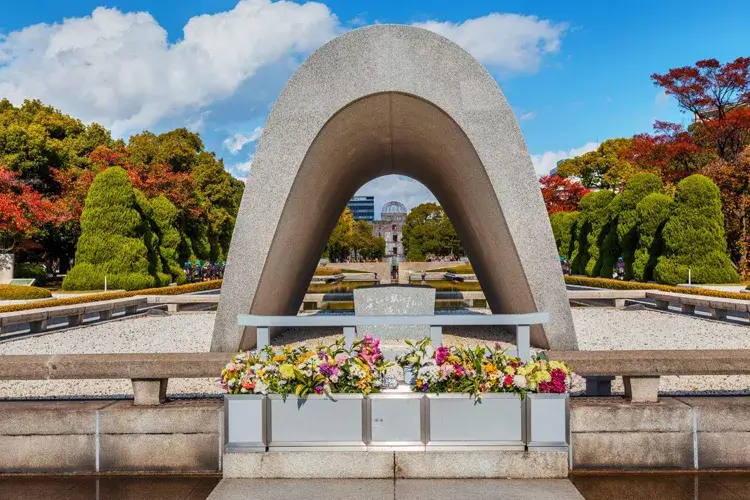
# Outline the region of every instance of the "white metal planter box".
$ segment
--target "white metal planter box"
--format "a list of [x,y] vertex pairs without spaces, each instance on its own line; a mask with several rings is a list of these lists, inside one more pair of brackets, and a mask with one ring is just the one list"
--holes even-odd
[[366,429],[365,414],[365,404],[363,396],[359,394],[310,395],[303,398],[288,396],[285,402],[281,395],[269,395],[268,426],[267,431],[269,451],[332,450],[365,450]]
[[426,398],[425,427],[427,449],[443,449],[472,448],[514,450],[521,451],[525,449],[524,439],[525,407],[519,395],[498,393],[484,393],[480,403],[466,394],[443,393],[445,394],[428,394]]
[[368,450],[387,450],[418,451],[424,451],[423,414],[423,395],[419,393],[403,392],[391,392],[389,393],[371,394],[366,398],[367,418],[367,436]]
[[239,395],[226,394],[224,398],[225,446],[226,452],[266,452],[266,428],[267,396],[257,394]]
[[568,394],[528,394],[526,399],[527,409],[526,413],[527,423],[527,443],[529,451],[563,451],[568,449],[569,439],[569,399]]

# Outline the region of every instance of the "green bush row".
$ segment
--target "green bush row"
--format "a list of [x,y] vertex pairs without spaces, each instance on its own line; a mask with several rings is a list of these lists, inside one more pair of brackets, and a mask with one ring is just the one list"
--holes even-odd
[[[114,292],[109,292],[57,299],[4,306],[0,306],[0,313],[19,311],[58,306],[72,305],[124,298],[142,295],[177,295],[202,291],[220,289],[222,284],[222,280],[209,281],[178,286],[144,289],[136,291]],[[46,292],[51,296],[47,290],[43,290]],[[17,287],[20,288],[30,288],[28,287]]]
[[[51,293],[45,289],[32,286],[25,286],[0,284],[0,300],[26,300],[43,299],[52,297]],[[45,302],[46,305],[49,302]]]
[[662,193],[662,181],[656,175],[644,173],[633,177],[619,195],[605,190],[590,193],[583,197],[576,212],[550,214],[550,221],[558,251],[564,257],[570,258],[572,274],[584,274],[590,277],[610,277],[620,255],[625,262],[625,278],[646,281],[653,279],[661,283],[673,285],[687,282],[689,268],[692,283],[733,283],[739,281],[739,277],[730,260],[727,251],[719,191],[716,185],[708,178],[698,175],[689,176],[678,184],[674,199]]

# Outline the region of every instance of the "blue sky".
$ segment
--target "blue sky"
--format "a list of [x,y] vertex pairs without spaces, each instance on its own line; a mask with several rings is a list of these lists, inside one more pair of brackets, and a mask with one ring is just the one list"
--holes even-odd
[[[515,110],[538,172],[543,173],[561,158],[589,150],[605,139],[649,131],[654,119],[689,122],[651,82],[648,75],[711,57],[726,61],[750,54],[750,0],[726,0],[713,10],[703,2],[687,0],[631,1],[627,2],[490,0],[456,1],[399,1],[361,2],[341,0],[312,3],[272,3],[267,0],[54,0],[30,0],[0,4],[0,94],[18,103],[25,98],[39,98],[87,121],[98,120],[124,138],[145,128],[159,132],[183,125],[200,132],[208,148],[217,152],[236,176],[245,177],[268,110],[296,66],[314,49],[345,30],[372,23],[424,23],[464,46],[489,68]],[[364,187],[382,203],[393,197],[412,206],[430,196],[419,184],[400,178],[384,178]]]

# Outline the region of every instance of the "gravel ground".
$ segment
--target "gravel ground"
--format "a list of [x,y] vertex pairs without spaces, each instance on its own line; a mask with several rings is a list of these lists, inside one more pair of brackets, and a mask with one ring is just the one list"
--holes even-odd
[[[618,310],[607,308],[574,308],[573,313],[581,350],[750,348],[750,328],[688,316],[663,313],[651,310]],[[131,352],[204,352],[209,349],[214,313],[185,313],[162,317],[143,317],[89,326],[7,342],[0,343],[0,354],[122,353]],[[130,395],[132,391],[129,380],[86,381],[0,381],[0,397],[91,396]],[[668,376],[661,379],[661,390],[667,392],[750,391],[750,376]],[[512,337],[505,332],[474,329],[444,333],[444,343],[470,345],[500,341],[503,345],[512,346]],[[169,394],[219,394],[215,379],[172,379],[169,384]],[[339,334],[324,331],[308,332],[291,330],[273,340],[273,344],[331,343]],[[385,348],[396,348],[399,343],[395,340],[383,340]],[[615,392],[622,392],[622,381],[618,379],[612,384]],[[576,389],[583,389],[583,379],[576,381]]]

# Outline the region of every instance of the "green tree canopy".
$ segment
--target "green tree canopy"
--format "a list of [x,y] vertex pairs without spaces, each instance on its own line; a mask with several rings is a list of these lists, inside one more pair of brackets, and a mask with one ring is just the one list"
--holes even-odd
[[428,253],[439,256],[456,255],[463,255],[464,251],[460,239],[442,207],[438,204],[429,202],[421,204],[413,208],[406,217],[406,221],[403,231],[403,241],[408,260],[415,259],[423,260]]

